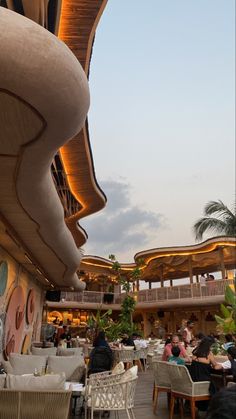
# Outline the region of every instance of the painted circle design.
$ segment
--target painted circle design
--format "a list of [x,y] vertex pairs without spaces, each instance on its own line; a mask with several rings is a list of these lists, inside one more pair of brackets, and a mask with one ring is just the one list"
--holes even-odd
[[7,309],[7,313],[5,329],[5,354],[7,358],[10,352],[19,352],[21,349],[22,335],[24,326],[25,304],[25,299],[23,290],[21,286],[17,286],[13,291],[10,298]]
[[28,295],[27,299],[26,314],[26,321],[28,325],[32,324],[34,316],[35,310],[35,294],[34,289],[30,289]]
[[2,261],[0,264],[0,295],[1,297],[4,293],[6,289],[8,277],[8,265],[6,261]]
[[22,345],[21,352],[23,354],[28,354],[29,348],[30,350],[31,341],[31,337],[28,333],[27,335],[25,335]]

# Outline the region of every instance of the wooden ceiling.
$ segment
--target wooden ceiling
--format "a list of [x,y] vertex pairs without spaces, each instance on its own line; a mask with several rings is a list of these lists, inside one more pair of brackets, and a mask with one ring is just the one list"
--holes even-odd
[[[71,192],[81,205],[81,210],[74,215],[66,219],[67,224],[71,232],[78,247],[82,246],[86,240],[84,233],[78,227],[78,220],[100,210],[105,206],[106,198],[99,186],[96,179],[90,143],[88,127],[88,120],[80,133],[60,149],[60,154],[67,177],[68,184]],[[65,0],[62,2],[61,15],[58,37],[64,41],[78,59],[88,78],[91,57],[96,28],[102,13],[108,0]]]

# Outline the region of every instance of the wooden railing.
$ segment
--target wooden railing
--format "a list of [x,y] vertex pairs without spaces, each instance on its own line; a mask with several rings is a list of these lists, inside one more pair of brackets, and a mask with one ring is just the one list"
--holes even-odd
[[[233,280],[216,280],[206,283],[206,287],[198,283],[168,287],[163,287],[145,290],[141,290],[130,294],[135,297],[137,303],[151,303],[159,301],[189,299],[203,299],[216,296],[223,296],[225,292],[225,288],[227,284],[229,285],[233,284]],[[125,297],[125,293],[117,294],[88,291],[83,291],[81,292],[62,292],[61,297],[62,301],[70,301],[82,303],[111,304],[120,304]]]

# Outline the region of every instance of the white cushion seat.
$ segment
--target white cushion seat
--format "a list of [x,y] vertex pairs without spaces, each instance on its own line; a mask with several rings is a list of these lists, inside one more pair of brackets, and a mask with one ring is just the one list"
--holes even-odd
[[48,370],[51,372],[55,373],[59,373],[64,372],[66,377],[66,381],[80,381],[85,371],[85,363],[83,358],[75,356],[49,356],[48,359]]
[[31,390],[29,391],[44,390],[65,390],[65,373],[60,374],[52,374],[39,376],[35,376],[30,374],[22,375],[21,376],[8,374],[6,380],[6,388],[14,390],[22,391],[26,391]]
[[35,347],[33,346],[31,350],[32,355],[46,356],[51,355],[56,355],[57,351],[57,349],[56,347],[42,348]]
[[8,362],[3,362],[4,367],[6,372],[12,374],[16,375],[29,374],[33,374],[37,368],[38,373],[39,371],[40,373],[43,369],[45,370],[47,360],[47,356],[29,355],[24,355],[16,353],[10,353]]

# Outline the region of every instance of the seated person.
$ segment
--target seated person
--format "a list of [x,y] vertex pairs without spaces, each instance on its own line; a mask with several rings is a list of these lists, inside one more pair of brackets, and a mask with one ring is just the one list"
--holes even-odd
[[141,336],[137,334],[133,334],[133,339],[136,349],[147,348],[147,344],[146,340],[141,338]]
[[197,345],[197,340],[198,339],[194,338],[190,341],[190,346],[191,348],[195,348]]
[[94,347],[91,352],[89,357],[88,374],[89,375],[95,373],[97,373],[111,370],[113,362],[113,354],[111,349],[107,341],[106,340],[104,331],[100,331],[97,336],[94,340],[93,345]]
[[177,346],[173,346],[171,350],[172,354],[169,358],[168,361],[168,362],[179,365],[185,365],[185,363],[184,359],[180,358],[180,348]]
[[67,346],[67,348],[71,348],[71,333],[69,332],[69,328],[67,326],[63,326],[63,331],[61,335],[60,333],[60,341],[65,341]]
[[221,365],[223,369],[228,369],[232,370],[228,373],[230,374],[230,372],[233,376],[234,381],[236,382],[236,347],[234,346],[230,346],[227,351],[228,359],[228,361],[226,361],[220,364]]
[[[188,369],[190,373],[191,377],[194,382],[205,381],[210,381],[209,391],[211,395],[215,394],[216,388],[213,382],[211,382],[211,376],[212,368],[217,369],[222,368],[216,361],[212,352],[211,351],[211,347],[214,342],[213,338],[205,337],[200,342],[198,346],[193,350],[192,355],[192,362]],[[208,406],[208,401],[197,401],[196,404],[199,410],[206,411]]]
[[186,351],[183,345],[180,343],[179,338],[177,335],[173,335],[170,343],[165,346],[164,351],[162,357],[162,361],[168,361],[169,358],[172,354],[172,348],[175,346],[179,347],[180,351],[180,357],[185,359],[185,361],[189,362],[190,360],[187,355]]
[[128,335],[129,334],[124,334],[122,339],[120,343],[124,345],[125,346],[131,346],[135,347],[135,344],[133,338]]
[[222,389],[214,395],[210,402],[209,408],[207,414],[206,419],[235,419],[236,405],[236,385],[231,387]]
[[236,345],[235,344],[233,340],[233,338],[231,334],[226,334],[225,337],[225,342],[223,346],[226,351],[229,347]]
[[103,331],[99,331],[93,342],[93,347],[106,347],[110,349],[110,347],[107,341],[105,336],[105,332]]

